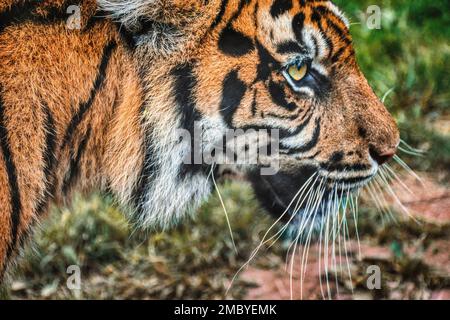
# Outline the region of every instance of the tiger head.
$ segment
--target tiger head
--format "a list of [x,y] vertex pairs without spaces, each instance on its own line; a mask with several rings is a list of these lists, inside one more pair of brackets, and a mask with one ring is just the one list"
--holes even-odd
[[[399,134],[394,120],[372,90],[357,64],[349,30],[349,23],[335,5],[328,1],[303,1],[277,0],[273,1],[244,1],[237,5],[232,15],[218,27],[213,41],[205,45],[204,53],[199,60],[197,73],[206,75],[198,78],[198,92],[221,92],[220,97],[198,96],[198,106],[216,106],[215,110],[230,128],[279,128],[280,169],[275,175],[261,175],[259,171],[251,170],[249,175],[257,194],[265,206],[278,215],[283,213],[307,181],[316,188],[323,188],[322,201],[329,200],[331,191],[339,193],[356,190],[376,175],[378,168],[395,154],[399,141]],[[307,206],[307,201],[303,201],[302,207]],[[203,109],[206,114],[211,109]]]
[[[257,165],[239,166],[251,182],[258,197],[269,211],[279,216],[285,212],[302,189],[322,190],[320,197],[314,191],[303,193],[304,198],[296,203],[297,209],[312,205],[306,200],[312,198],[321,203],[329,201],[333,193],[353,192],[372,179],[380,166],[395,155],[399,142],[399,134],[395,121],[374,93],[358,67],[347,20],[331,1],[270,0],[212,1],[205,8],[215,7],[215,16],[201,28],[203,32],[196,39],[187,55],[178,55],[179,64],[174,62],[170,69],[165,65],[155,67],[161,76],[151,80],[153,84],[168,83],[168,95],[160,94],[148,103],[148,107],[167,102],[178,107],[178,122],[173,127],[182,127],[193,132],[193,122],[199,122],[211,145],[204,142],[199,149],[206,150],[229,129],[278,130],[279,152],[276,157],[280,168],[271,175],[262,175]],[[167,189],[167,195],[178,199],[174,205],[180,205],[183,194],[191,201],[205,194],[202,190],[205,181],[198,177],[202,174],[208,176],[208,170],[202,172],[202,166],[191,166],[180,169],[171,168],[183,176],[177,183],[178,194],[161,182],[158,190]],[[142,32],[133,38],[141,52],[147,53],[148,39],[156,39]],[[190,192],[186,192],[197,185],[203,185]],[[165,44],[174,44],[173,38]],[[185,152],[171,148],[172,152]]]

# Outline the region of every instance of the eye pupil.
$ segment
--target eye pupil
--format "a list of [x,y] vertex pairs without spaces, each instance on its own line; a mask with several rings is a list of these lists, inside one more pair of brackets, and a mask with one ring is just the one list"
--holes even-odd
[[307,66],[305,65],[297,66],[299,65],[290,65],[288,69],[288,73],[291,78],[296,81],[299,81],[304,78],[307,72]]

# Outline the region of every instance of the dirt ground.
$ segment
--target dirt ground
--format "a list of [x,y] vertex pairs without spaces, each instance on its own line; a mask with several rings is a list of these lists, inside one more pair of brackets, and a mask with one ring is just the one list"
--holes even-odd
[[[336,257],[335,264],[329,256],[327,274],[324,269],[324,257],[319,258],[319,245],[311,246],[305,275],[302,282],[300,264],[295,262],[291,279],[289,265],[275,271],[249,267],[241,277],[255,286],[247,291],[246,299],[415,299],[450,299],[450,189],[435,182],[432,178],[421,176],[421,182],[411,178],[404,181],[410,190],[406,191],[400,184],[394,186],[400,200],[412,217],[402,217],[392,226],[387,227],[376,233],[366,236],[361,232],[360,251],[357,241],[352,240],[348,245],[348,265],[344,254]],[[382,289],[368,290],[367,285],[368,274],[367,267],[371,265],[380,266],[382,277]],[[406,212],[399,203],[387,194],[386,198],[391,206],[399,212]],[[391,238],[398,239],[393,242]]]

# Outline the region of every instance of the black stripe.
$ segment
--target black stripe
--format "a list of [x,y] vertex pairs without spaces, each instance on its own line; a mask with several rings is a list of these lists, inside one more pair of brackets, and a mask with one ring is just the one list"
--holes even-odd
[[[155,172],[157,172],[160,165],[156,160],[157,158],[154,144],[151,139],[152,135],[152,128],[148,128],[145,118],[143,114],[148,106],[148,103],[144,100],[141,105],[140,110],[140,124],[143,129],[142,151],[144,154],[143,164],[134,188],[132,192],[131,201],[134,205],[135,211],[132,218],[137,219],[142,216],[147,195],[149,191],[149,186]],[[143,96],[147,97],[151,95],[151,89],[144,85],[146,76],[146,72],[144,68],[141,68],[138,73],[141,84],[144,91]]]
[[311,39],[313,43],[315,55],[315,57],[317,57],[319,53],[319,47],[318,42],[316,38],[317,37],[312,36]]
[[219,12],[209,29],[210,29],[211,32],[222,20],[226,10],[227,5],[229,0],[222,0]]
[[287,12],[293,8],[292,0],[275,0],[271,7],[270,12],[273,19],[275,19],[279,17],[281,15]]
[[333,55],[331,60],[333,64],[339,61],[340,58],[345,51],[346,49],[346,47],[342,47]]
[[201,150],[195,150],[194,146],[198,145],[195,140],[196,136],[194,130],[195,121],[201,120],[201,116],[196,107],[195,90],[197,86],[197,79],[194,72],[194,64],[184,64],[176,67],[172,70],[171,74],[175,78],[173,90],[179,114],[181,118],[181,127],[189,131],[190,132],[191,140],[190,145],[191,163],[183,165],[180,172],[180,176],[184,177],[188,173],[193,174],[201,171],[205,168],[200,164],[196,164],[193,162],[195,154],[201,153]]
[[286,96],[285,88],[283,84],[275,82],[271,80],[269,84],[268,90],[271,97],[272,102],[279,106],[280,107],[286,109],[290,111],[294,111],[297,107],[297,105],[293,102],[288,102]]
[[43,170],[45,177],[46,183],[43,197],[38,201],[37,212],[39,214],[43,213],[44,209],[45,209],[48,202],[48,198],[54,196],[55,188],[54,176],[53,171],[55,164],[56,160],[55,156],[56,144],[56,131],[55,122],[48,105],[44,104],[43,109],[46,117],[45,120],[44,127],[46,131],[45,149],[42,156],[44,165]]
[[303,44],[304,43],[303,38],[303,34],[302,34],[304,26],[305,18],[305,17],[304,13],[301,12],[294,16],[294,17],[292,21],[292,27],[297,41],[301,44]]
[[32,22],[38,24],[51,24],[57,22],[66,21],[69,15],[66,10],[69,6],[74,5],[81,6],[81,0],[69,0],[65,2],[59,7],[54,7],[46,8],[46,13],[45,15],[37,13],[36,10],[42,4],[42,0],[27,0],[25,1],[21,1],[15,4],[8,9],[0,13],[0,34],[8,26],[22,24],[28,22]]
[[314,114],[314,108],[310,108],[303,116],[301,125],[300,125],[294,129],[296,130],[290,131],[286,130],[286,132],[280,133],[280,138],[285,139],[283,138],[288,138],[299,134],[308,126]]
[[301,54],[305,54],[306,52],[307,51],[296,42],[294,41],[287,41],[278,45],[276,51],[280,54],[294,54],[296,53]]
[[251,38],[240,32],[234,29],[230,23],[221,31],[218,42],[218,47],[220,51],[227,55],[234,57],[239,57],[247,54],[253,51],[255,48],[254,44]]
[[[254,20],[254,26],[255,30],[258,30],[259,29],[258,16],[259,4],[256,2],[254,6],[254,10],[253,14]],[[273,33],[271,38],[272,40],[273,38]]]
[[256,41],[256,45],[258,53],[259,58],[259,62],[257,68],[257,76],[255,80],[255,84],[258,81],[265,81],[269,79],[271,75],[274,70],[279,70],[281,67],[281,65],[271,54],[259,41]]
[[[133,33],[128,30],[119,22],[114,22],[114,25],[116,30],[120,37],[125,48],[131,51],[136,47],[137,43]],[[102,12],[98,12],[97,15],[100,16],[107,16],[107,13]]]
[[311,20],[316,23],[316,24],[326,43],[328,48],[328,57],[330,57],[334,50],[334,45],[332,41],[327,35],[327,34],[324,30],[322,23],[322,18],[321,13],[314,9],[312,14],[311,16]]
[[229,22],[229,24],[231,24],[240,16],[245,5],[249,5],[251,1],[252,0],[240,0],[240,2],[238,8],[238,9],[232,17]]
[[314,114],[314,108],[310,108],[305,114],[302,119],[299,120],[301,121],[305,120],[302,124],[293,130],[292,129],[278,128],[272,126],[264,125],[249,125],[245,126],[241,129],[246,130],[253,129],[258,131],[259,130],[264,130],[269,131],[274,130],[278,130],[279,134],[279,138],[282,139],[288,138],[299,134],[308,125],[312,118]]
[[228,22],[225,28],[221,31],[219,39],[218,44],[219,49],[226,54],[234,57],[238,57],[247,54],[252,51],[255,47],[252,39],[242,33],[238,31],[233,28],[233,22],[240,16],[245,5],[249,4],[251,0],[240,0],[238,8],[231,18]]
[[[338,36],[341,39],[348,45],[352,44],[351,43],[351,39],[350,41],[348,30],[347,32],[346,28],[342,29],[331,20],[330,19],[326,19],[327,23],[334,31]],[[333,16],[339,21],[343,24],[342,19],[334,13],[334,12],[323,6],[319,6],[314,9],[320,14],[320,15],[324,17],[328,14]]]
[[238,70],[231,70],[226,76],[223,82],[222,89],[222,98],[220,106],[220,110],[221,114],[224,119],[226,124],[231,128],[233,128],[233,117],[237,109],[240,105],[245,94],[247,90],[247,86],[238,76]]
[[154,160],[156,152],[152,143],[150,140],[150,133],[144,133],[145,137],[143,148],[145,148],[144,152],[145,152],[143,164],[139,177],[139,179],[133,192],[132,201],[134,203],[136,211],[135,217],[138,218],[141,216],[144,209],[144,205],[148,191],[149,185],[153,174],[157,169],[157,165]]
[[103,51],[101,62],[99,66],[95,80],[88,99],[87,101],[82,103],[79,108],[76,114],[72,118],[64,135],[61,148],[64,148],[70,141],[74,132],[83,119],[85,114],[89,110],[93,103],[96,97],[106,78],[106,71],[113,51],[117,45],[115,41],[113,41],[106,45]]
[[319,139],[320,134],[321,130],[320,118],[316,119],[316,124],[314,131],[313,136],[309,142],[302,146],[297,148],[290,148],[286,146],[282,145],[284,148],[288,148],[289,150],[288,154],[303,153],[309,151],[315,147]]
[[89,127],[85,135],[82,139],[77,149],[76,154],[72,153],[70,158],[70,162],[69,169],[64,179],[62,189],[63,194],[67,194],[71,187],[78,177],[80,170],[80,163],[82,156],[83,156],[87,146],[87,144],[91,134],[91,127]]
[[192,64],[185,64],[175,67],[170,74],[175,78],[173,92],[177,105],[178,110],[181,117],[182,127],[189,130],[193,129],[194,122],[200,119],[200,116],[196,108],[195,99],[195,90],[197,85],[197,81]]
[[[18,235],[18,228],[20,223],[22,207],[20,191],[18,183],[17,172],[10,146],[7,127],[5,120],[4,110],[4,106],[1,94],[2,90],[0,86],[0,145],[4,160],[9,183],[11,214],[10,218],[11,228],[11,240],[8,246],[5,263],[8,260],[16,246]],[[0,212],[1,214],[7,214],[4,212]]]
[[253,92],[253,97],[252,101],[251,110],[252,116],[255,116],[257,111],[257,100],[256,102],[257,95],[257,91],[259,91],[255,88]]
[[331,182],[335,181],[341,184],[351,184],[358,183],[363,181],[367,181],[369,179],[373,178],[373,175],[366,175],[368,176],[364,176],[349,178],[338,178],[340,179],[332,178],[328,177],[327,179]]
[[[44,127],[46,131],[46,147],[42,156],[44,164],[43,169],[45,176],[46,182],[43,196],[37,201],[36,213],[39,215],[43,213],[48,204],[49,197],[54,196],[56,185],[54,181],[54,177],[53,170],[56,158],[55,157],[54,152],[56,148],[56,129],[53,117],[47,105],[43,104],[43,109],[46,116]],[[33,220],[22,233],[17,241],[17,248],[23,248],[28,235],[32,229],[34,222]],[[1,273],[0,278],[1,280]]]
[[[239,17],[243,10],[244,6],[250,4],[251,0],[240,0],[239,3],[238,7],[236,11],[227,23],[227,27],[228,27],[232,28],[232,25],[235,20]],[[221,6],[221,10],[213,23],[213,24],[210,29],[211,30],[215,28],[221,21],[225,12],[227,4],[228,4],[228,0],[224,1],[223,1]]]
[[345,32],[336,25],[333,21],[329,20],[327,20],[327,24],[331,27],[338,36],[347,46],[351,45],[352,42],[347,33]]
[[320,166],[321,168],[326,170],[329,171],[344,171],[344,170],[348,172],[362,171],[370,169],[370,166],[363,164],[355,164],[335,163],[330,162],[328,163],[321,163]]

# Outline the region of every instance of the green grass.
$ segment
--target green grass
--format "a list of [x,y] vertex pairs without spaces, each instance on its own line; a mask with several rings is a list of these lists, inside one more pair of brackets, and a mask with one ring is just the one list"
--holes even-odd
[[[94,194],[87,198],[77,197],[69,208],[55,209],[35,238],[35,245],[29,248],[8,294],[15,298],[223,298],[230,278],[257,245],[261,235],[273,221],[257,204],[249,187],[239,182],[221,185],[222,193],[230,218],[238,250],[235,255],[222,208],[218,197],[214,196],[201,209],[194,220],[185,221],[176,229],[169,232],[146,235],[134,232],[110,197]],[[436,127],[437,120],[449,119],[450,49],[450,3],[446,1],[398,1],[340,0],[336,2],[353,22],[362,22],[351,27],[359,62],[363,71],[379,97],[392,89],[392,93],[386,98],[386,104],[399,123],[403,139],[412,145],[428,151],[424,158],[403,157],[417,170],[443,172],[448,182],[450,162],[450,138]],[[394,226],[379,227],[379,218],[373,217],[373,208],[365,207],[361,212],[363,237],[389,247],[399,239],[413,241],[417,230],[405,237],[401,232],[409,232],[409,227]],[[82,270],[83,290],[78,293],[67,290],[65,285],[67,265],[78,264]],[[269,268],[282,264],[284,250],[278,245],[257,258],[255,264]],[[369,30],[365,24],[365,7],[375,4],[380,5],[383,16],[381,30]],[[238,281],[228,297],[241,298],[250,284]]]

